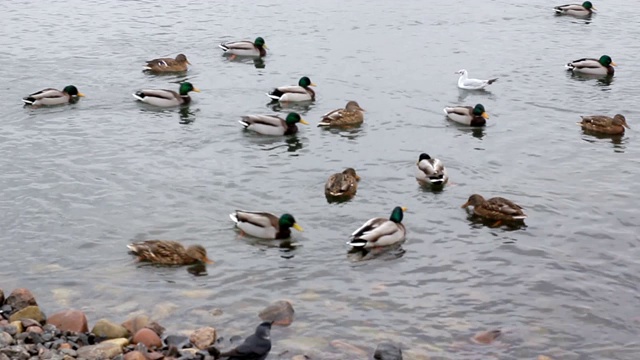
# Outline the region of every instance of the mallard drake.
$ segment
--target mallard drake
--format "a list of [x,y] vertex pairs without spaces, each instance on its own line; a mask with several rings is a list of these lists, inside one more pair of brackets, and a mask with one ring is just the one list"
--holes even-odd
[[190,265],[198,262],[202,262],[210,264],[214,262],[207,257],[207,251],[201,245],[191,245],[185,249],[183,245],[175,241],[153,240],[146,240],[148,241],[138,242],[127,245],[130,250],[137,255],[140,261],[146,261],[158,264],[171,265]]
[[351,247],[369,248],[387,246],[403,242],[406,236],[406,230],[404,226],[401,222],[403,218],[403,212],[407,210],[405,207],[395,207],[393,210],[389,219],[381,218],[372,218],[354,232],[352,234],[348,243]]
[[588,16],[592,14],[593,10],[597,10],[590,1],[586,1],[581,4],[570,4],[553,7],[556,14],[576,16]]
[[606,55],[602,55],[599,59],[591,58],[585,58],[576,60],[569,63],[565,65],[566,69],[576,73],[591,75],[613,75],[615,71],[614,66],[617,66],[615,62],[613,62],[610,56]]
[[328,197],[341,197],[351,198],[356,194],[358,183],[360,179],[353,168],[346,168],[343,172],[334,174],[330,176],[325,184],[325,195]]
[[192,91],[197,92],[201,91],[188,82],[184,82],[180,84],[179,93],[171,90],[161,89],[145,89],[137,91],[133,96],[135,98],[139,101],[159,107],[169,107],[190,104],[191,99],[188,93]]
[[266,239],[285,239],[291,236],[291,227],[299,231],[304,231],[296,222],[293,216],[285,213],[278,218],[276,215],[266,212],[257,212],[237,210],[229,215],[231,219],[241,231],[249,235],[254,237]]
[[460,75],[458,82],[458,86],[460,89],[471,90],[481,90],[485,88],[493,83],[499,79],[497,78],[487,80],[473,79],[468,78],[468,73],[466,69],[462,69],[454,73]]
[[219,47],[223,50],[225,54],[229,54],[233,56],[233,57],[238,56],[262,57],[266,56],[266,49],[268,49],[263,38],[258,36],[253,42],[249,41],[240,41],[228,42],[219,44]]
[[623,134],[625,132],[625,128],[630,129],[626,122],[626,120],[624,116],[620,114],[616,114],[613,118],[601,115],[581,116],[582,120],[576,124],[580,125],[585,130],[604,134],[613,135]]
[[446,170],[443,163],[439,159],[431,158],[427,153],[422,153],[419,157],[417,164],[418,171],[416,176],[417,180],[426,184],[435,185],[443,185],[447,183],[449,178]]
[[184,54],[179,54],[174,58],[159,58],[147,61],[143,68],[144,70],[154,72],[183,72],[189,70],[187,65],[191,65],[187,58]]
[[287,115],[286,120],[277,115],[251,115],[243,116],[239,123],[243,125],[245,129],[265,135],[291,135],[297,133],[298,131],[297,123],[308,124],[298,113],[292,112]]
[[485,200],[480,194],[473,194],[468,199],[466,203],[461,206],[463,208],[474,207],[473,212],[475,215],[488,220],[497,220],[497,222],[494,226],[498,225],[503,221],[511,222],[524,219],[527,217],[520,206],[507,199],[500,197],[495,197]]
[[51,88],[47,88],[31,94],[21,100],[27,105],[40,106],[49,106],[66,104],[74,101],[78,99],[78,97],[84,97],[85,95],[79,92],[77,88],[73,85],[67,85],[62,91]]
[[362,109],[356,101],[350,101],[346,104],[345,108],[337,109],[323,115],[321,120],[318,126],[329,126],[333,127],[348,126],[352,126],[362,124],[364,120],[364,109]]
[[316,86],[308,77],[304,76],[299,81],[297,86],[284,86],[278,87],[273,90],[267,94],[272,100],[283,102],[292,102],[315,101],[315,92],[309,86]]
[[489,117],[485,110],[484,106],[482,104],[478,104],[474,107],[466,106],[448,107],[444,108],[444,112],[447,117],[451,120],[458,123],[470,126],[482,126],[486,125],[486,121]]

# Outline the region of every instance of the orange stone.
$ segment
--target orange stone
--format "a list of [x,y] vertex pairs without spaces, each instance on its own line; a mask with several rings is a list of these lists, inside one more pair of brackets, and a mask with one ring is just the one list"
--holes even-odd
[[137,331],[133,337],[133,344],[143,343],[147,348],[158,348],[162,347],[162,342],[160,338],[153,330],[147,328],[143,328]]

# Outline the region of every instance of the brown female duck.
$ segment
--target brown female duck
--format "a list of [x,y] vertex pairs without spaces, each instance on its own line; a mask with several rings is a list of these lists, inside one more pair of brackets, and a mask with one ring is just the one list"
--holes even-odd
[[327,197],[344,198],[352,198],[356,194],[358,183],[360,179],[353,168],[346,168],[343,172],[334,174],[330,176],[325,185],[325,194]]
[[210,264],[214,262],[207,257],[206,249],[199,245],[192,245],[185,249],[183,245],[178,242],[173,241],[155,240],[148,240],[146,241],[134,243],[127,245],[130,250],[137,255],[140,261],[146,261],[158,264],[171,265],[188,265],[200,262]]
[[601,115],[583,116],[581,122],[576,123],[579,125],[585,130],[598,133],[612,135],[619,135],[625,133],[625,128],[630,129],[626,122],[626,120],[624,116],[620,114],[616,114],[613,118]]
[[494,197],[486,200],[480,194],[473,194],[468,199],[466,203],[461,206],[462,208],[466,208],[470,206],[474,207],[473,212],[475,215],[488,220],[497,220],[497,223],[493,226],[499,226],[503,221],[510,222],[526,219],[527,215],[522,210],[520,206],[507,199],[500,197]]
[[353,126],[362,124],[364,120],[364,109],[362,109],[356,101],[349,101],[344,108],[334,110],[322,116],[322,118],[318,126],[340,127],[341,126]]
[[175,59],[171,58],[159,58],[147,61],[147,64],[143,68],[148,71],[161,73],[166,72],[183,72],[188,70],[187,65],[191,65],[187,58],[184,54],[178,54]]

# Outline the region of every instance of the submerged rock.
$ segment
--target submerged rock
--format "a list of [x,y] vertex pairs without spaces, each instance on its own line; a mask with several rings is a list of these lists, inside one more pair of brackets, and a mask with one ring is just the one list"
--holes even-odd
[[28,306],[21,309],[15,312],[10,316],[9,320],[10,322],[19,321],[23,319],[31,319],[36,321],[42,324],[46,319],[45,315],[42,312],[38,306],[32,306]]
[[129,336],[129,331],[124,327],[120,325],[114,323],[106,319],[99,319],[95,324],[91,331],[94,334],[99,337],[110,339],[125,338]]
[[83,333],[88,332],[88,327],[86,315],[82,311],[76,310],[64,310],[51,315],[48,319],[47,323],[55,326],[62,331],[81,332]]
[[189,340],[195,347],[201,350],[207,349],[211,345],[215,342],[216,338],[216,330],[211,327],[205,327],[196,330],[190,335]]
[[127,319],[124,323],[120,324],[132,334],[137,333],[141,329],[146,327],[150,322],[149,316],[144,315],[138,315]]
[[259,313],[259,317],[264,321],[272,322],[273,325],[288,326],[292,323],[294,315],[294,310],[292,305],[289,301],[283,300],[279,300],[274,302],[269,305]]
[[374,359],[379,360],[403,360],[401,348],[392,343],[386,342],[378,345],[375,351],[374,355]]
[[489,344],[499,337],[502,333],[500,330],[493,330],[489,331],[483,331],[478,333],[472,337],[472,341],[479,344]]
[[38,305],[31,291],[25,288],[19,288],[12,291],[10,295],[5,299],[5,304],[11,306],[12,312],[16,312],[29,306],[36,306]]

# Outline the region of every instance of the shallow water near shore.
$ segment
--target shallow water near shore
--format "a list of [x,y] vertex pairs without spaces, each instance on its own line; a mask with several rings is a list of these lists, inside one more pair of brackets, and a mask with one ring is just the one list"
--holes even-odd
[[[173,333],[214,325],[225,335],[248,335],[258,323],[257,313],[272,300],[290,299],[297,317],[289,328],[273,328],[273,359],[307,352],[320,359],[359,358],[330,341],[340,340],[371,352],[383,340],[398,341],[411,359],[426,353],[432,359],[522,359],[544,354],[556,359],[635,359],[640,352],[638,299],[639,179],[637,94],[640,90],[638,52],[640,6],[615,0],[595,5],[600,12],[589,21],[554,16],[549,2],[533,0],[521,5],[496,0],[479,6],[473,1],[292,1],[241,3],[219,2],[79,1],[44,5],[23,1],[7,2],[0,16],[6,30],[2,40],[0,158],[4,159],[0,179],[0,288],[30,287],[46,314],[69,307],[85,310],[91,325],[102,316],[119,322],[134,313],[148,313]],[[298,110],[311,124],[291,138],[268,138],[243,132],[237,121],[244,114],[289,110],[269,105],[265,93],[275,86],[293,84],[304,74],[317,84],[318,101]],[[347,236],[370,217],[388,217],[394,206],[406,206],[407,242],[398,250],[363,262],[348,254]],[[204,244],[215,263],[203,275],[184,267],[140,266],[127,252],[126,243],[157,238]],[[306,231],[294,233],[293,243],[277,244],[238,237],[227,215],[235,209],[291,212]],[[506,197],[522,205],[529,216],[525,228],[491,228],[470,220],[461,206],[471,193]],[[188,108],[160,110],[138,105],[130,95],[139,88],[175,88],[185,78],[201,89]],[[61,88],[71,83],[87,96],[74,105],[43,109],[22,108],[19,98],[44,87]],[[619,66],[611,82],[573,77],[562,69],[567,61],[609,54]],[[583,133],[576,124],[580,115],[624,113],[631,128],[623,137],[597,137]],[[322,192],[325,179],[346,167],[354,167],[362,178],[356,197],[350,202],[328,204]],[[421,151],[443,160],[452,181],[437,193],[420,187],[412,176]],[[346,131],[316,129],[320,116],[348,102],[355,99],[366,110],[364,126]],[[222,58],[218,42],[264,36],[270,51],[263,64]],[[475,131],[446,122],[441,109],[446,106],[481,102],[491,116],[488,127]],[[153,76],[141,72],[143,60],[185,53],[193,65],[185,75]],[[458,91],[454,72],[465,67],[472,78],[500,78],[486,92]],[[468,340],[475,332],[499,327],[505,334],[492,345],[476,345]]]

